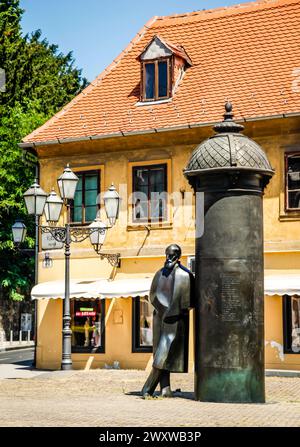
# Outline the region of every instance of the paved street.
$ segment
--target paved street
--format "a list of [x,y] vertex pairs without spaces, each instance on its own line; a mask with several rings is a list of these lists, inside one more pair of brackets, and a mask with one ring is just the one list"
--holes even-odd
[[14,363],[14,364],[18,363],[18,364],[22,363],[24,365],[28,365],[28,366],[32,364],[34,356],[34,348],[24,348],[26,349],[21,349],[9,350],[0,352],[0,365],[3,364],[9,364]]
[[182,392],[174,399],[155,399],[143,400],[138,394],[147,375],[146,371],[120,370],[91,370],[93,371],[48,372],[26,379],[0,379],[0,426],[7,426],[184,426],[300,426],[300,378],[266,377],[267,403],[263,405],[259,404],[221,404],[197,402],[193,400],[193,374],[172,375],[173,388],[181,388]]
[[0,379],[28,379],[33,378],[39,375],[47,373],[47,371],[41,371],[33,369],[32,366],[34,355],[34,348],[26,348],[24,349],[9,350],[0,352]]

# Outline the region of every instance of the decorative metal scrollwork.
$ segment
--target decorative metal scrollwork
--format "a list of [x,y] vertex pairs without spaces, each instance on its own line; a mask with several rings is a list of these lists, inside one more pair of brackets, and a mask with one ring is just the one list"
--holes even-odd
[[[111,227],[94,228],[92,227],[81,227],[69,226],[69,242],[67,239],[67,227],[42,226],[41,224],[40,228],[42,233],[50,233],[53,238],[58,242],[65,244],[70,244],[71,241],[77,243],[82,242],[95,232],[97,232],[101,234],[105,234],[106,230]],[[95,251],[100,257],[100,259],[107,259],[110,264],[114,267],[120,267],[120,253],[115,253],[111,254],[101,253],[101,246],[94,245],[93,247]]]
[[66,244],[66,228],[64,227],[58,227],[44,226],[40,226],[42,234],[43,233],[50,233],[53,238],[58,242]]
[[103,259],[107,259],[110,265],[111,265],[114,267],[120,267],[120,253],[112,254],[108,254],[98,253],[100,257],[101,261]]
[[100,233],[101,234],[105,233],[105,227],[103,230],[98,228],[84,227],[70,227],[70,237],[72,242],[82,242],[87,239],[90,235],[96,232]]

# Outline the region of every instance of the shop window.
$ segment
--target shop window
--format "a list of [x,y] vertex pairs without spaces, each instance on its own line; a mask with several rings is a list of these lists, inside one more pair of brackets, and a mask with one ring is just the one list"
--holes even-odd
[[103,353],[105,348],[105,300],[95,299],[97,300],[79,300],[71,299],[71,318],[72,340],[72,353]]
[[133,298],[132,315],[132,352],[152,352],[153,344],[153,312],[154,308],[150,302],[148,297],[137,297]]
[[286,154],[285,167],[286,165],[286,209],[289,211],[293,211],[297,210],[300,211],[300,152],[296,153]]
[[92,170],[94,171],[76,172],[76,174],[79,178],[76,190],[74,199],[71,205],[71,221],[74,223],[84,224],[92,222],[96,218],[99,207],[100,181],[100,170]]
[[284,352],[289,353],[300,354],[300,296],[284,296],[283,299],[284,333]]
[[162,165],[138,166],[133,167],[133,214],[132,218],[133,222],[158,222],[167,220],[167,164],[160,164]]

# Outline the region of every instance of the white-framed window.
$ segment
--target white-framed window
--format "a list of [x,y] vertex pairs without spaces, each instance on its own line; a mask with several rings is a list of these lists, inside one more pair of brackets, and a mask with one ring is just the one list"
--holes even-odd
[[286,198],[285,203],[287,211],[300,211],[300,152],[294,152],[292,153],[287,153],[285,156],[285,168]]

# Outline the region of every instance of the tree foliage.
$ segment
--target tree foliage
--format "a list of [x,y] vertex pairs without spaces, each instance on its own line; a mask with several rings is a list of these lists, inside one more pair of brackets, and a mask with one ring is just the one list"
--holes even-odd
[[34,259],[24,255],[22,251],[18,252],[14,249],[12,240],[11,227],[17,217],[22,217],[28,228],[28,235],[25,246],[33,248],[34,224],[32,219],[26,215],[23,200],[23,194],[32,182],[35,174],[33,168],[24,164],[22,151],[18,145],[22,138],[41,125],[68,102],[87,85],[86,79],[82,78],[81,71],[75,67],[72,52],[65,55],[59,52],[57,45],[50,44],[42,35],[40,29],[28,35],[23,36],[20,23],[24,11],[20,8],[19,0],[0,0],[0,68],[5,70],[6,79],[5,92],[0,92],[0,285],[3,295],[15,300],[19,300],[28,295],[33,281]]

